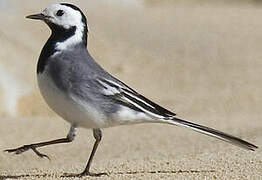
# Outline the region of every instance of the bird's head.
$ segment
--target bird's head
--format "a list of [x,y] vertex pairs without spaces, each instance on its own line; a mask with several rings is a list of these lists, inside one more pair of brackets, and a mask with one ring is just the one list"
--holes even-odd
[[[78,41],[84,41],[82,42],[86,44],[88,31],[86,18],[82,11],[77,7],[71,4],[63,3],[59,4],[53,4],[48,7],[38,14],[35,14],[27,16],[26,18],[40,20],[44,21],[50,28],[52,31],[53,35],[57,36],[61,36],[61,42],[58,42],[57,46],[58,49],[62,49],[66,46],[74,43],[78,43]],[[65,44],[59,48],[59,43],[63,43],[62,42]],[[66,45],[64,42],[67,41]]]

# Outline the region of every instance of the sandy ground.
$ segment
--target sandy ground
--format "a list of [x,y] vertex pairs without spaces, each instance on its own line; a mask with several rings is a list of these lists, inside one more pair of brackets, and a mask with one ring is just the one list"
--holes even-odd
[[[106,1],[79,1],[73,1],[87,14],[90,31],[88,45],[92,54],[105,68],[144,95],[175,112],[181,117],[233,134],[262,147],[262,100],[262,60],[262,36],[261,5],[250,3],[222,3],[216,4],[198,3],[194,0],[188,4],[181,1],[166,4],[159,1],[117,1],[113,3]],[[103,130],[104,136],[94,160],[92,172],[104,172],[109,174],[96,179],[262,179],[262,152],[261,148],[253,153],[200,134],[172,126],[156,124],[138,125],[116,127]],[[0,4],[0,59],[0,150],[19,146],[25,144],[63,137],[68,133],[69,125],[49,110],[38,92],[35,75],[35,67],[39,53],[50,32],[43,23],[24,20],[26,15],[38,12],[53,1],[27,0],[22,2],[17,0],[8,1],[2,0]],[[51,146],[39,149],[50,156],[51,160],[39,159],[31,151],[18,156],[0,152],[0,179],[60,179],[63,173],[82,172],[94,142],[91,130],[79,129],[77,139],[72,144]]]
[[[143,125],[123,126],[103,130],[104,136],[94,160],[92,168],[92,172],[98,173],[103,172],[108,173],[107,177],[102,175],[101,179],[206,179],[261,179],[262,175],[262,153],[261,148],[254,152],[247,151],[220,141],[181,128],[165,125],[158,125]],[[42,159],[33,154],[33,152],[28,152],[18,156],[4,153],[0,153],[0,179],[10,178],[33,179],[40,178],[57,179],[65,173],[73,173],[82,172],[92,147],[94,141],[91,131],[80,129],[76,140],[70,144],[58,145],[42,148],[41,152],[48,154],[52,161]],[[0,127],[1,149],[13,147],[32,142],[36,142],[65,136],[69,127],[63,120],[56,118],[22,118],[18,119],[4,119],[5,125]],[[260,146],[262,137],[261,131],[262,127],[260,119],[252,119],[253,123],[244,120],[243,117],[235,117],[238,121],[228,121],[223,118],[215,117],[208,117],[217,121],[206,123],[207,124],[246,139]]]

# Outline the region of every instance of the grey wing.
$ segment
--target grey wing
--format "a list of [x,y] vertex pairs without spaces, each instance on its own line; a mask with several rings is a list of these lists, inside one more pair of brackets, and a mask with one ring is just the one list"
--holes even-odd
[[79,98],[84,99],[92,104],[108,115],[112,115],[122,108],[123,106],[131,109],[138,113],[144,113],[152,117],[159,118],[166,118],[168,119],[175,116],[175,114],[160,106],[151,101],[138,93],[121,82],[112,79],[110,80],[104,76],[100,77],[99,76],[95,77],[90,78],[77,78],[72,85],[71,90],[70,90],[73,94],[78,96]]
[[91,104],[105,113],[116,113],[122,105],[123,106],[127,107],[137,112],[141,112],[156,118],[169,118],[175,116],[176,114],[160,106],[146,98],[129,87],[122,82],[112,76],[96,63],[93,59],[88,53],[82,51],[80,52],[72,52],[65,54],[65,53],[58,57],[52,62],[55,62],[51,65],[52,69],[51,73],[56,82],[57,86],[66,91]]
[[100,84],[104,86],[103,92],[102,92],[105,97],[109,97],[118,103],[122,105],[130,108],[138,112],[142,112],[149,115],[150,116],[158,118],[168,118],[168,119],[175,116],[176,114],[158,105],[135,91],[120,81],[112,77],[110,79],[107,77],[101,77],[97,79],[97,80]]

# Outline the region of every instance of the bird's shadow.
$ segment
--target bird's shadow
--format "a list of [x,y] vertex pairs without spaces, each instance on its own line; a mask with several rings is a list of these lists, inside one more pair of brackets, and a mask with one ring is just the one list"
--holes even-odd
[[[101,173],[97,173],[91,174],[91,176],[98,177],[108,176],[113,175],[127,175],[144,174],[175,174],[188,173],[186,174],[195,173],[213,173],[217,171],[213,170],[169,170],[165,171],[161,170],[153,171],[146,171],[140,170],[142,171],[130,171],[116,172],[104,173],[106,172]],[[52,174],[23,174],[21,175],[0,175],[0,180],[11,179],[15,179],[32,177],[39,178],[47,177],[51,177],[54,175]],[[80,175],[82,174],[65,173],[59,176],[62,178],[82,177],[84,177]]]

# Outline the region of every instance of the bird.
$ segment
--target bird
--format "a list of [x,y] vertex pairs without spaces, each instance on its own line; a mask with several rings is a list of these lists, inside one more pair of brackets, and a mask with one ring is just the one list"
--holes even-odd
[[40,20],[47,24],[51,31],[51,35],[43,47],[38,60],[37,67],[37,80],[40,91],[44,99],[50,108],[70,124],[70,129],[66,137],[49,141],[24,145],[17,148],[4,150],[7,152],[17,154],[31,150],[40,157],[50,158],[46,155],[41,153],[38,148],[54,144],[69,143],[75,139],[77,128],[92,129],[95,140],[92,151],[87,161],[85,168],[78,176],[92,176],[99,175],[89,171],[95,154],[102,137],[102,129],[120,125],[128,125],[142,123],[160,123],[169,124],[190,129],[206,135],[214,137],[245,149],[253,151],[258,147],[253,144],[234,136],[209,127],[197,124],[177,117],[175,113],[153,102],[110,74],[101,66],[100,66],[90,54],[87,48],[88,30],[87,19],[83,12],[77,6],[67,3],[61,3],[57,4],[51,4],[40,13],[26,16],[27,19]]

